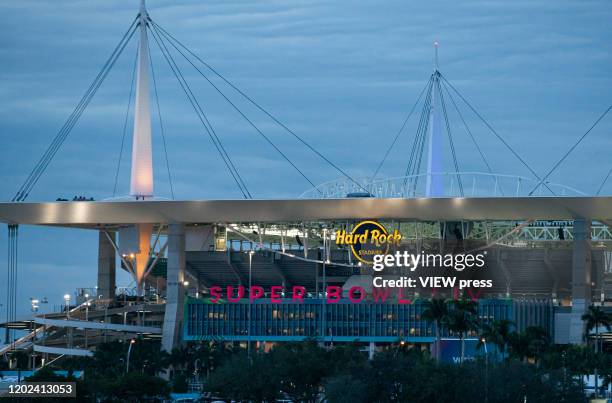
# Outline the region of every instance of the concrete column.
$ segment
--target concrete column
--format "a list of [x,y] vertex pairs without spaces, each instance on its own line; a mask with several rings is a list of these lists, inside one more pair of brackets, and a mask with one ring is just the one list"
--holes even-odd
[[570,343],[580,344],[583,343],[584,324],[581,317],[591,303],[591,244],[590,240],[591,228],[591,219],[580,219],[574,221],[573,234],[572,276],[572,308],[570,321],[569,338]]
[[368,356],[369,360],[372,360],[374,357],[376,349],[376,346],[374,342],[370,342],[369,345],[368,352]]
[[167,275],[166,303],[162,337],[162,347],[165,351],[169,352],[180,343],[183,321],[184,299],[185,290],[183,285],[185,273],[185,238],[184,225],[180,224],[170,224],[168,230],[168,252]]
[[[98,267],[97,295],[102,297],[102,299],[115,299],[116,277],[116,266],[115,251],[112,244],[108,239],[104,231],[99,231]],[[115,242],[115,238],[116,236],[114,232],[109,232],[111,239]]]

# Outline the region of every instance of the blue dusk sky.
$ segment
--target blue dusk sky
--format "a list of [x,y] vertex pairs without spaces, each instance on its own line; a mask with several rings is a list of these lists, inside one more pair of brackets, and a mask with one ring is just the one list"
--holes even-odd
[[[440,41],[439,69],[536,171],[542,176],[612,102],[612,3],[608,1],[525,0],[509,1],[308,1],[300,0],[242,1],[149,0],[147,4],[151,17],[347,172],[357,179],[370,176],[433,70],[433,41]],[[139,1],[49,1],[14,0],[0,2],[0,201],[10,200],[51,141],[137,13]],[[112,197],[136,47],[133,39],[28,199],[47,200],[84,194],[98,200]],[[167,142],[167,151],[177,199],[240,198],[241,196],[155,44],[150,43]],[[24,227],[20,228],[19,313],[29,312],[29,298],[48,296],[50,307],[77,288],[96,286],[97,233],[92,231]],[[295,198],[311,187],[176,53],[177,62],[255,198]],[[607,116],[550,179],[593,195],[612,165],[612,116]],[[229,90],[222,87],[248,116],[265,132],[315,184],[335,179],[340,175]],[[496,173],[531,175],[465,107],[464,116]],[[417,125],[413,117],[380,173],[393,178],[403,175]],[[461,171],[485,170],[455,113],[449,114]],[[168,198],[170,191],[156,109],[152,108],[156,194]],[[119,171],[118,195],[128,194],[131,123]],[[7,233],[5,225],[0,230],[0,267],[5,268]],[[5,304],[6,288],[0,286],[0,304]],[[130,279],[122,273],[118,284],[128,286]],[[612,195],[612,179],[601,193]],[[447,154],[445,167],[452,169]]]

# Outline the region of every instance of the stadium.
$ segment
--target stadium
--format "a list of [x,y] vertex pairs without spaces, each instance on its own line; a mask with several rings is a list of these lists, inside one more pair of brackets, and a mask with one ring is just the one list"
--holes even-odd
[[[166,352],[189,341],[211,341],[265,351],[279,343],[314,340],[323,345],[356,343],[371,356],[397,343],[429,351],[436,342],[435,324],[421,317],[431,297],[476,301],[478,318],[485,323],[512,320],[518,332],[535,325],[545,329],[555,344],[584,344],[584,313],[592,304],[612,313],[612,197],[588,194],[548,180],[549,175],[528,177],[494,173],[476,141],[474,155],[480,155],[487,169],[477,173],[460,171],[447,114],[459,104],[481,116],[439,70],[436,43],[434,70],[408,118],[414,113],[418,126],[404,175],[388,179],[378,176],[383,160],[371,178],[352,178],[265,109],[264,113],[302,142],[305,149],[327,161],[342,178],[314,186],[295,199],[253,199],[177,66],[174,57],[186,57],[194,67],[225,79],[150,17],[142,1],[140,12],[87,92],[11,202],[0,202],[0,219],[9,229],[9,255],[4,348],[0,356],[18,349],[32,353],[32,369],[69,357],[92,356],[98,344],[110,340],[159,339]],[[139,39],[129,197],[104,200],[63,200],[30,203],[27,198],[130,39]],[[156,42],[167,62],[177,71],[176,76],[245,199],[241,200],[168,200],[155,197],[153,178],[150,96],[151,68],[149,49]],[[86,286],[65,297],[65,306],[55,313],[18,317],[15,306],[19,264],[18,235],[20,226],[58,227],[98,233],[98,261],[96,286]],[[476,275],[463,272],[464,278],[489,280],[487,288],[427,287],[422,284],[379,298],[384,289],[373,286],[375,276],[388,283],[412,275],[409,267],[384,268],[380,273],[337,239],[342,230],[349,233],[366,220],[402,235],[400,241],[390,246],[388,253],[486,254],[483,270]],[[458,335],[444,328],[441,338],[450,346],[446,361],[457,354]],[[129,272],[137,286],[133,290],[116,287],[117,271]],[[483,118],[506,152],[516,156],[518,163],[532,169]],[[477,355],[478,332],[467,333],[468,355]],[[602,327],[586,335],[600,335],[607,349],[612,342],[612,333]],[[444,166],[445,138],[453,154],[453,169]],[[341,296],[330,304],[330,289]],[[227,82],[257,108],[261,106]]]

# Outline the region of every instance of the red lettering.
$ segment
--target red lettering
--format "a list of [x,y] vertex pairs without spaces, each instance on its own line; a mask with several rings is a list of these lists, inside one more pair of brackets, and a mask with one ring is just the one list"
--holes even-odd
[[[348,297],[351,302],[354,303],[358,303],[362,301],[364,297],[365,292],[363,288],[359,286],[354,286],[349,289]],[[359,296],[355,297],[355,292],[359,292]]]
[[293,292],[292,301],[296,301],[297,300],[301,303],[303,303],[303,299],[305,294],[306,294],[306,288],[302,286],[293,286]]
[[401,304],[412,304],[412,301],[409,299],[404,299],[403,296],[403,290],[401,287],[398,291],[398,303]]
[[375,288],[377,287],[373,288],[373,298],[375,302],[379,302],[380,299],[384,303],[388,297],[390,292],[388,288]]
[[483,289],[479,289],[478,292],[474,293],[472,290],[472,288],[468,288],[467,291],[468,294],[473,302],[477,302],[479,298],[483,291]]
[[259,286],[252,286],[250,292],[250,300],[253,301],[260,298],[264,295],[264,291],[263,287]]
[[233,286],[227,286],[227,298],[228,302],[232,302],[233,303],[237,302],[244,297],[245,287],[243,286],[238,286],[237,297],[235,298],[232,297],[233,293]]
[[218,302],[221,298],[221,287],[215,286],[210,288],[210,294],[216,298],[209,298],[209,302],[214,303],[218,303]]
[[271,286],[270,291],[271,291],[270,296],[271,302],[274,303],[281,303],[282,301],[280,293],[281,293],[283,289],[282,286]]
[[327,303],[336,303],[340,301],[341,297],[342,290],[341,287],[337,286],[328,286],[326,291],[327,295]]

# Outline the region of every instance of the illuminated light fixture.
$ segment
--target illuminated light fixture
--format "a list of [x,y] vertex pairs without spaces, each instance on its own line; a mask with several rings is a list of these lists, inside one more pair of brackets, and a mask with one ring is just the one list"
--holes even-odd
[[186,279],[183,283],[184,286],[187,287],[189,286],[189,281],[186,281]]

